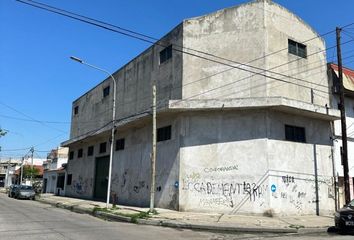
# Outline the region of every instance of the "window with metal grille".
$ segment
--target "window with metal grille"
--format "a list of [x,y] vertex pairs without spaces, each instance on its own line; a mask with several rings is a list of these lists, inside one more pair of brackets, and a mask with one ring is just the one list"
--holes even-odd
[[306,128],[301,127],[286,125],[285,126],[285,139],[289,141],[300,142],[306,143],[304,142],[306,142],[305,129]]
[[89,146],[88,149],[88,153],[87,154],[88,156],[92,156],[94,152],[94,146]]
[[106,142],[102,142],[104,143],[101,143],[99,149],[99,153],[105,153],[106,151],[106,144],[107,146]]
[[170,45],[164,49],[160,52],[160,64],[161,64],[171,58],[172,58],[172,45]]
[[292,40],[288,39],[288,52],[292,54],[296,55],[303,58],[307,58],[307,49],[306,45],[302,44]]
[[115,149],[116,151],[123,150],[125,146],[125,139],[123,138],[116,140],[116,144]]
[[110,92],[110,86],[108,86],[104,88],[103,91],[103,96],[104,98],[108,96]]
[[171,139],[171,126],[172,125],[160,128],[157,129],[157,142],[164,141]]

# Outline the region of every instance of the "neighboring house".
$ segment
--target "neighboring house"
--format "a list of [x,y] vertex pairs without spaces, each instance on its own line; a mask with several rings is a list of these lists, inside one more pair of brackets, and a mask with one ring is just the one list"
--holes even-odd
[[[185,20],[155,44],[113,74],[117,80],[117,118],[112,177],[112,191],[117,194],[119,204],[149,206],[150,192],[150,164],[152,123],[150,113],[152,101],[151,84],[156,80],[158,109],[155,206],[183,211],[199,211],[231,214],[242,213],[262,214],[268,212],[284,215],[325,214],[333,212],[335,206],[331,132],[331,122],[339,118],[339,111],[331,108],[331,99],[328,82],[326,60],[324,40],[309,26],[298,17],[281,6],[268,0],[260,0],[221,10],[204,16]],[[107,188],[113,84],[108,78],[73,102],[70,139],[61,145],[70,148],[67,168],[66,195],[80,198],[105,199]],[[225,59],[201,53],[200,50]],[[260,69],[271,69],[275,72],[265,72]],[[246,66],[237,63],[251,63]]]
[[17,183],[16,180],[17,179],[15,173],[15,171],[19,168],[21,164],[21,160],[15,159],[8,159],[6,160],[2,160],[0,163],[0,187],[8,187],[13,184]]
[[[345,108],[346,116],[347,134],[348,156],[349,178],[351,199],[354,199],[354,70],[343,68],[343,82],[345,97]],[[338,184],[338,198],[337,202],[340,207],[345,204],[344,187],[344,177],[342,161],[341,155],[342,147],[342,143],[341,122],[342,121],[338,120],[334,122],[333,130],[334,138],[334,152],[333,156],[335,160],[335,167],[334,169]],[[338,66],[334,64],[329,64],[328,67],[329,77],[332,88],[333,94],[332,105],[339,108],[339,87],[338,70]]]
[[[21,172],[23,169],[24,168],[32,168],[37,169],[37,174],[32,176],[32,186],[34,182],[35,183],[40,183],[41,184],[43,177],[44,170],[42,165],[33,165],[33,166],[30,164],[24,163],[22,169],[21,164],[18,168],[14,173],[16,176],[16,183],[19,184],[21,183],[20,178],[21,180]],[[31,179],[30,175],[26,176],[25,171],[24,171],[22,175],[23,179],[22,180],[22,184],[25,185],[31,185]]]
[[65,169],[63,166],[67,163],[68,155],[68,148],[59,148],[57,149],[53,149],[47,156],[47,160],[43,162],[44,173],[43,176],[43,193],[54,193],[58,195],[64,195]]

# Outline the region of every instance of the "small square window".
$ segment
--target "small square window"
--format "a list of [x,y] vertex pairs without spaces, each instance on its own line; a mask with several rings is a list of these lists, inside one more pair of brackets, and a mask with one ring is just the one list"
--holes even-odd
[[74,109],[74,115],[77,115],[79,111],[79,106],[75,106]]
[[79,149],[78,152],[78,158],[82,158],[83,156],[83,149]]
[[110,92],[110,86],[108,86],[104,88],[103,91],[103,96],[104,98],[108,96],[109,96]]
[[102,142],[104,143],[101,143],[99,149],[99,153],[105,153],[106,151],[106,144],[107,146],[106,142]]
[[71,185],[72,183],[72,174],[68,174],[67,177],[67,185]]
[[172,57],[172,45],[170,45],[164,49],[160,52],[160,64],[161,64],[169,59],[173,58]]
[[72,160],[74,157],[74,151],[70,151],[69,154],[69,160]]
[[160,128],[157,129],[157,142],[164,141],[171,139],[171,126],[172,125]]
[[301,127],[286,125],[285,126],[285,139],[289,141],[300,142],[306,143],[304,142],[306,142],[305,129],[306,128]]
[[88,151],[87,155],[89,156],[93,156],[94,152],[94,146],[90,146],[88,147]]
[[299,43],[290,39],[288,39],[288,52],[294,55],[296,55],[303,58],[307,58],[307,49],[306,45]]
[[116,140],[116,144],[115,149],[116,151],[123,150],[125,146],[125,139],[124,138]]

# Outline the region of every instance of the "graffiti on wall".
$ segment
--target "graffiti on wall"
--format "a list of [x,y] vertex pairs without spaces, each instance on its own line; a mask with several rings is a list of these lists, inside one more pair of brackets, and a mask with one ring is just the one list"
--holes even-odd
[[215,206],[233,208],[241,202],[246,201],[253,202],[264,198],[268,189],[268,185],[262,183],[260,184],[246,179],[241,181],[236,180],[231,177],[229,179],[225,178],[217,179],[216,177],[223,173],[235,171],[239,170],[238,165],[231,165],[233,166],[219,167],[213,167],[205,168],[199,172],[192,172],[184,176],[181,183],[181,190],[198,197],[199,199],[199,205],[202,207],[211,207]]
[[84,179],[80,174],[76,180],[73,180],[72,187],[75,192],[76,193],[80,195],[88,194],[89,193],[89,189],[92,188],[92,178],[88,179],[89,178]]

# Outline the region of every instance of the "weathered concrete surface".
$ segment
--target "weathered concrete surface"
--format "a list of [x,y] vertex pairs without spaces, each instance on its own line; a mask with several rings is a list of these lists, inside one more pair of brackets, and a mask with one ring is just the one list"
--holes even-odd
[[[218,231],[235,232],[257,232],[288,233],[298,233],[300,228],[302,232],[326,232],[327,228],[333,225],[333,217],[329,216],[305,216],[273,217],[242,215],[231,215],[190,212],[180,212],[164,209],[157,208],[158,215],[152,215],[147,219],[138,219],[138,224],[147,225],[164,226],[178,228],[183,228]],[[71,210],[77,212],[92,214],[95,207],[104,207],[105,203],[55,196],[46,194],[38,201],[54,206]],[[115,221],[131,222],[131,218],[126,215],[142,212],[147,212],[149,208],[142,208],[118,205],[116,210],[112,210],[109,214],[98,210],[95,215]]]
[[[245,213],[251,213],[262,214],[268,212],[284,215],[296,214],[297,215],[316,214],[316,210],[325,215],[334,211],[334,190],[332,174],[330,129],[326,127],[328,123],[326,121],[291,115],[275,111],[258,110],[257,112],[249,110],[243,110],[238,112],[226,111],[221,115],[218,111],[186,113],[181,117],[183,134],[180,155],[180,210],[188,211],[221,212],[228,214]],[[289,141],[285,141],[284,124],[295,124],[306,127],[306,143],[297,143]],[[315,160],[317,165],[317,171],[315,171]],[[320,205],[315,205],[318,199]],[[318,186],[318,193],[316,189],[316,182]],[[272,191],[273,184],[275,189]]]
[[[326,47],[323,40],[305,23],[289,11],[270,1],[256,1],[222,10],[203,16],[186,20],[161,39],[160,43],[179,49],[172,52],[172,57],[164,63],[159,63],[159,55],[163,47],[155,44],[114,74],[118,80],[117,107],[117,120],[130,116],[132,121],[118,127],[116,139],[125,138],[125,149],[114,153],[112,180],[112,189],[117,195],[119,203],[146,207],[149,203],[151,136],[151,116],[133,119],[142,112],[150,111],[151,101],[151,82],[156,79],[158,100],[158,127],[171,126],[171,139],[159,142],[157,147],[156,206],[178,210],[195,210],[233,214],[240,212],[258,214],[268,213],[285,214],[326,214],[334,210],[331,152],[330,121],[338,118],[338,111],[330,109],[328,82],[325,67],[325,53],[311,54]],[[67,188],[67,195],[90,199],[94,196],[96,159],[108,155],[108,151],[98,154],[99,143],[105,142],[109,145],[109,125],[111,113],[112,94],[103,99],[102,89],[110,84],[110,78],[106,80],[74,102],[73,107],[79,106],[79,113],[72,117],[71,141],[65,142],[75,154],[81,148],[85,151],[82,159],[75,158],[68,162],[68,173],[73,175],[73,184]],[[304,127],[306,134],[306,143],[285,141],[285,125]],[[308,56],[303,58],[287,53],[288,39],[303,42],[311,38],[315,39],[306,43]],[[95,146],[94,156],[86,156],[88,146]],[[202,58],[180,53],[181,46],[185,52],[202,54]],[[272,69],[284,75],[267,72],[264,76],[262,69]],[[238,67],[234,69],[219,63],[220,61]],[[280,49],[286,49],[273,55],[269,54]],[[253,66],[240,65],[236,62],[248,63]],[[277,68],[281,64],[289,61],[293,62]],[[210,53],[205,55],[192,49]],[[231,60],[220,59],[212,54]],[[203,56],[213,59],[207,61]],[[288,28],[290,20],[292,28]]]

